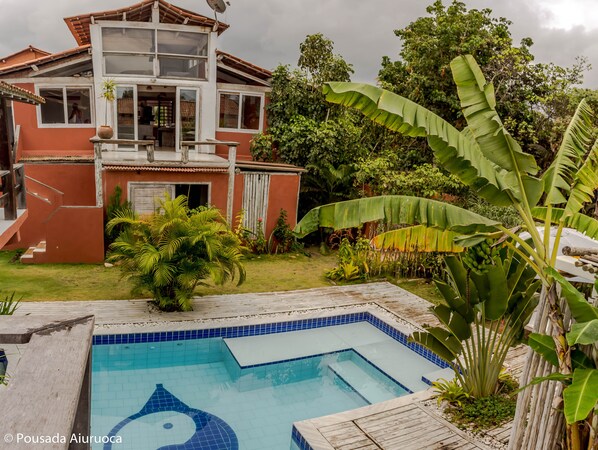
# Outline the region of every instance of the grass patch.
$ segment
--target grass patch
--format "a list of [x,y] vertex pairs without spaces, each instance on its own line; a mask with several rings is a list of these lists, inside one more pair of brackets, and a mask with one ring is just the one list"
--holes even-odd
[[[0,252],[0,292],[15,292],[17,298],[22,297],[23,301],[96,300],[100,299],[113,300],[135,298],[130,294],[131,284],[126,280],[121,278],[121,272],[116,268],[107,268],[102,264],[57,264],[29,265],[10,261],[15,258],[16,252]],[[196,289],[196,295],[212,295],[294,290],[329,286],[333,284],[325,276],[325,272],[336,266],[337,260],[336,253],[323,255],[313,247],[310,258],[302,253],[277,255],[249,255],[244,262],[247,270],[247,278],[245,283],[238,287],[232,282],[223,286],[203,286]],[[387,280],[435,304],[439,302],[440,298],[432,281],[419,279],[399,279],[387,278]]]
[[[23,301],[84,300],[111,299],[128,299],[133,298],[130,293],[131,286],[127,280],[121,278],[121,272],[116,268],[107,268],[102,265],[78,264],[60,264],[28,265],[10,261],[16,252],[0,252],[0,290],[4,292],[15,292],[17,297],[22,297]],[[219,286],[200,287],[195,291],[199,295],[209,295],[277,291],[322,287],[331,285],[324,276],[324,272],[335,266],[336,255],[324,256],[314,250],[311,257],[299,254],[249,256],[246,261],[247,279],[245,283],[238,287],[234,284]]]

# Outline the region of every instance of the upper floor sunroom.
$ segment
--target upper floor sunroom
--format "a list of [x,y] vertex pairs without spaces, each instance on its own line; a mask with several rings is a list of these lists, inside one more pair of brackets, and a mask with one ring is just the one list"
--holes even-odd
[[6,79],[87,76],[119,78],[164,79],[219,82],[250,85],[267,86],[271,72],[228,54],[217,50],[218,36],[228,28],[227,24],[179,7],[162,0],[145,0],[139,3],[123,8],[68,17],[64,19],[79,47],[63,52],[47,55],[8,67],[0,67],[0,77]]

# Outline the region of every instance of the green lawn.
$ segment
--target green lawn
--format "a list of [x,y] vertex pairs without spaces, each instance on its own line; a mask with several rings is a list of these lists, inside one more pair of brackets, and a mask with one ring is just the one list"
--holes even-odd
[[[23,301],[82,300],[111,299],[129,299],[134,297],[130,294],[130,284],[122,278],[118,267],[107,268],[101,265],[63,264],[33,265],[25,265],[18,262],[10,263],[15,252],[0,252],[0,291],[4,293],[15,291],[18,297],[23,297]],[[316,250],[311,250],[311,257],[299,254],[249,256],[245,262],[247,273],[247,281],[238,288],[234,283],[216,287],[201,287],[196,290],[198,295],[228,294],[303,289],[330,286],[331,282],[324,277],[324,272],[336,264],[336,254],[323,256]],[[437,302],[438,295],[433,285],[422,280],[400,280],[396,284],[432,302]]]

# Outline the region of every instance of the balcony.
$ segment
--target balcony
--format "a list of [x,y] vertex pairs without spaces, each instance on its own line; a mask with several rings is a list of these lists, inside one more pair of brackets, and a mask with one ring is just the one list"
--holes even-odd
[[[231,154],[233,164],[236,157],[236,148],[239,144],[235,142],[229,142],[213,140],[199,141],[185,141],[181,142],[182,151],[178,152],[174,151],[155,151],[154,140],[141,140],[107,139],[92,138],[91,141],[94,145],[96,161],[100,161],[103,166],[183,167],[200,167],[225,172],[231,167]],[[229,147],[228,160],[215,154],[214,150],[217,145]]]

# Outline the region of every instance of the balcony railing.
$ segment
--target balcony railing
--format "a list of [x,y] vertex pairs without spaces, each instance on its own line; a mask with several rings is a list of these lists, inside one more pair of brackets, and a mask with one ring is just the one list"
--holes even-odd
[[[137,163],[158,166],[172,166],[185,165],[190,162],[190,155],[193,151],[195,158],[192,162],[195,166],[220,167],[228,172],[227,220],[232,220],[232,201],[234,189],[236,150],[239,144],[238,142],[212,140],[198,141],[181,141],[181,152],[155,152],[154,140],[102,139],[95,137],[90,140],[94,146],[95,181],[96,185],[96,206],[103,206],[103,189],[102,176],[103,154],[112,154],[116,156],[122,154],[122,160],[118,157],[108,158],[107,164],[121,163]],[[219,146],[228,146],[228,158],[224,159],[210,152],[199,151],[203,146],[214,147]],[[137,152],[113,150],[120,145],[127,146],[135,146],[141,150]],[[143,157],[139,159],[140,153]]]

